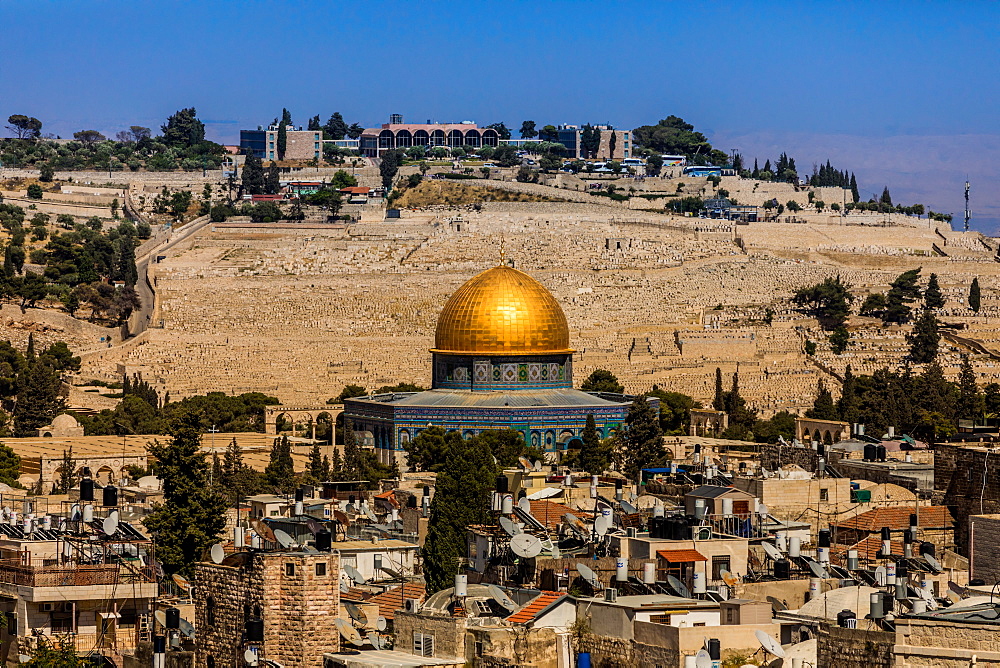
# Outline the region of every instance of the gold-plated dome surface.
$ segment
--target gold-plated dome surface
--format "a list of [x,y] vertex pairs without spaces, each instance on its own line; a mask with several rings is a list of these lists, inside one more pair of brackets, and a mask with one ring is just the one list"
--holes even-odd
[[565,316],[557,301],[545,287],[525,273],[506,266],[500,265],[478,274],[459,288],[447,302],[438,319],[433,352],[446,353],[536,354],[569,353],[569,331]]

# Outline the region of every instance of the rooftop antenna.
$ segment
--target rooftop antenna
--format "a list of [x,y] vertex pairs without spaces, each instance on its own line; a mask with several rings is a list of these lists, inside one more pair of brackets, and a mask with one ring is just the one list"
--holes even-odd
[[970,187],[970,182],[966,180],[964,188],[965,203],[964,220],[964,229],[966,232],[969,231],[969,223],[971,216],[969,205]]

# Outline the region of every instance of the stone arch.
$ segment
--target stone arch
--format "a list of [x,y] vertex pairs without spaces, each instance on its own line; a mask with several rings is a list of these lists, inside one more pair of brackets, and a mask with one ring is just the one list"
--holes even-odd
[[320,416],[325,414],[335,424],[342,425],[341,416],[345,410],[342,404],[311,407],[302,407],[278,405],[265,407],[264,421],[265,433],[276,436],[279,417],[285,416],[294,423],[299,422],[308,423],[310,431],[314,434],[315,425]]
[[482,131],[482,145],[496,147],[499,145],[499,134],[494,128],[487,128]]
[[398,435],[398,440],[401,445],[409,443],[410,439],[410,431],[407,429],[400,429]]
[[832,445],[833,443],[831,432],[828,430],[823,433],[823,443],[826,445]]
[[332,444],[334,439],[335,419],[330,411],[321,411],[314,416],[312,438],[324,441],[328,441]]
[[547,430],[545,433],[545,450],[552,450],[556,449],[556,434],[555,430]]
[[454,129],[449,132],[447,136],[447,145],[450,147],[460,147],[464,142],[464,136],[462,130]]
[[432,146],[444,146],[446,143],[446,136],[443,130],[438,129],[433,131],[430,135],[430,141]]
[[530,445],[537,448],[542,447],[543,443],[543,438],[542,433],[536,430],[532,430],[530,437]]
[[429,135],[427,131],[421,129],[416,131],[413,135],[413,145],[421,145],[426,146],[430,144],[430,139]]
[[115,473],[113,468],[104,464],[97,471],[94,478],[94,480],[106,483],[113,483],[115,478],[114,477]]
[[478,130],[470,129],[465,134],[465,143],[477,148],[481,146],[481,135]]
[[407,130],[403,129],[396,132],[396,147],[404,149],[412,146],[412,134]]
[[566,449],[571,450],[577,450],[583,448],[583,443],[580,437],[574,437],[566,442]]
[[812,440],[817,442],[821,441],[821,434],[818,428],[816,430],[815,428],[812,438]]
[[50,438],[53,436],[52,435],[51,431],[46,431],[42,433],[41,436],[45,438]]
[[557,448],[564,450],[569,448],[568,442],[576,436],[572,430],[563,430],[559,432],[556,440],[557,444],[562,447]]
[[395,136],[389,129],[383,129],[379,134],[377,140],[379,149],[390,149],[395,148]]

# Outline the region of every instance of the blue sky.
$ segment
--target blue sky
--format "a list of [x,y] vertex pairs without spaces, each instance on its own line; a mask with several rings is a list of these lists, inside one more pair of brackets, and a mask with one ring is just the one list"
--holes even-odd
[[878,191],[887,184],[898,201],[923,201],[938,211],[961,211],[961,184],[969,174],[979,229],[994,234],[1000,221],[1000,195],[989,192],[1000,175],[1000,131],[995,122],[1000,93],[1000,42],[995,38],[1000,4],[980,2],[779,3],[567,2],[150,2],[6,0],[0,6],[5,43],[0,64],[0,118],[19,112],[43,119],[45,131],[67,136],[79,129],[98,129],[109,135],[133,123],[156,128],[175,109],[194,105],[213,139],[234,143],[240,128],[266,123],[288,106],[298,124],[340,110],[348,121],[373,126],[397,111],[408,120],[473,120],[483,124],[502,120],[516,128],[524,118],[543,123],[607,122],[628,129],[675,113],[693,123],[724,149],[739,148],[746,157],[773,158],[786,149],[803,170],[831,157],[836,167],[857,171],[863,190]]

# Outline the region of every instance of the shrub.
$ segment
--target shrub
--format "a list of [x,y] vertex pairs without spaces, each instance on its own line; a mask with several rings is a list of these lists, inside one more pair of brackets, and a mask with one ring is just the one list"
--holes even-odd
[[30,184],[27,189],[27,197],[31,199],[42,199],[43,195],[43,191],[40,185],[36,184]]

